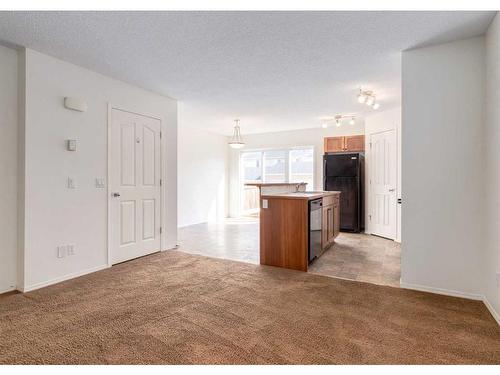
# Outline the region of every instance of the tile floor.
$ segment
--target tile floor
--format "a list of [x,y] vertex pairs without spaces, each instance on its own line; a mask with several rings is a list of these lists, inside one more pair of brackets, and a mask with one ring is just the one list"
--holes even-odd
[[198,224],[184,227],[178,229],[178,236],[179,250],[189,253],[246,262],[250,263],[259,264],[259,223],[258,218],[247,217],[249,218],[228,218],[223,222]]
[[[335,244],[310,265],[309,272],[326,276],[336,277],[372,283],[399,287],[400,271],[400,245],[393,241],[370,235],[362,234],[341,233],[337,238]],[[179,250],[189,253],[252,263],[259,264],[259,224],[257,218],[247,217],[248,218],[228,219],[223,222],[199,224],[180,228],[178,232],[179,242]]]
[[322,256],[315,260],[309,267],[309,272],[323,275],[337,277],[383,285],[399,287],[400,283],[400,244],[396,242],[375,236],[363,234],[346,233],[342,233],[336,238],[336,243],[324,252]]

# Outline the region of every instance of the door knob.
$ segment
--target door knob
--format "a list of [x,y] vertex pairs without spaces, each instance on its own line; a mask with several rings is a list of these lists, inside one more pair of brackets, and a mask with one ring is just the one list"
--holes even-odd
[[113,194],[112,192],[112,197],[120,197],[121,196],[119,192],[114,192]]
[[394,192],[396,190],[394,189],[389,189],[389,192]]

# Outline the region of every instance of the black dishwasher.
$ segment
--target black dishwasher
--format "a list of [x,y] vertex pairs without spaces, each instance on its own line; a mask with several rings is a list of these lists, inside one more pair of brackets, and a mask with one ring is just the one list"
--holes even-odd
[[309,255],[309,263],[315,258],[321,255],[322,247],[322,199],[317,199],[309,201],[309,222],[308,220],[309,228],[309,247],[308,251]]

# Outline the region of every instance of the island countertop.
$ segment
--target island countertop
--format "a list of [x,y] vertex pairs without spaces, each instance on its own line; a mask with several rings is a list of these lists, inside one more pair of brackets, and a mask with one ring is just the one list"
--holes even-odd
[[309,192],[300,192],[284,193],[268,194],[260,196],[263,199],[299,199],[310,200],[322,198],[331,196],[340,195],[341,191],[313,191]]
[[243,185],[248,186],[262,187],[273,186],[289,186],[306,185],[308,184],[304,182],[301,182],[297,183],[246,183]]

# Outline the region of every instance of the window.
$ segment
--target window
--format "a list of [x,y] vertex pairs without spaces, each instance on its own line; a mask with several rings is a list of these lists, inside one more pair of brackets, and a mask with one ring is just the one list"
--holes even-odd
[[262,152],[244,152],[241,157],[242,161],[243,174],[245,183],[258,182],[262,182]]
[[290,171],[290,175],[289,182],[306,182],[308,190],[312,190],[314,185],[314,157],[312,148],[307,148],[303,149],[296,149],[290,150],[289,159]]
[[269,151],[264,151],[264,182],[269,183],[274,183],[287,182],[287,150],[273,150]]
[[312,147],[302,147],[300,148],[282,149],[242,152],[241,157],[244,183],[260,182],[267,183],[272,183],[289,182],[294,183],[307,182],[307,190],[314,190],[314,151]]

